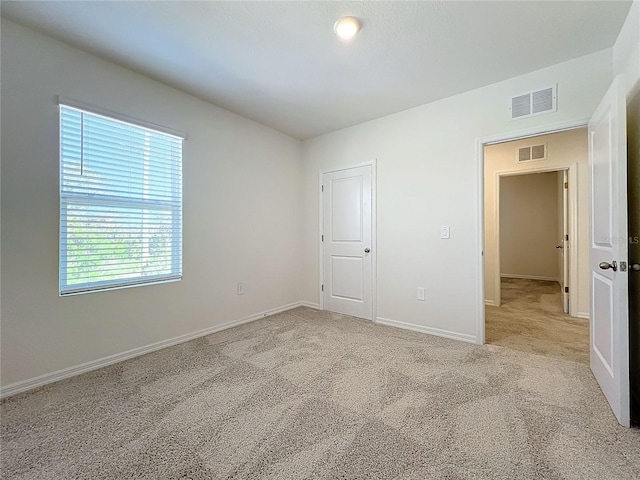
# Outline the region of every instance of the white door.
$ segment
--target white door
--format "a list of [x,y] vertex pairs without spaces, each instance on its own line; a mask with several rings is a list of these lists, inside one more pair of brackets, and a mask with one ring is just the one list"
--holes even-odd
[[322,190],[323,212],[323,229],[322,233],[323,255],[323,279],[322,292],[324,309],[372,320],[373,315],[372,250],[372,165],[346,169],[324,173]]
[[629,382],[628,305],[628,274],[626,266],[628,252],[627,237],[626,123],[624,83],[619,76],[613,83],[598,107],[589,124],[589,149],[591,172],[591,222],[590,267],[591,287],[590,362],[592,371],[618,420],[623,425],[628,426],[630,421]]
[[569,260],[570,256],[569,247],[569,227],[568,204],[568,171],[564,169],[563,173],[562,204],[561,208],[562,214],[562,228],[563,228],[561,244],[562,248],[560,249],[562,257],[562,271],[561,275],[562,281],[563,311],[565,314],[569,314]]

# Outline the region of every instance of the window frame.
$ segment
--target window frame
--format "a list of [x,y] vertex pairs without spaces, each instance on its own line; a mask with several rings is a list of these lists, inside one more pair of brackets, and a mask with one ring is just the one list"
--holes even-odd
[[[59,128],[58,132],[59,150],[59,179],[58,258],[58,292],[61,297],[141,286],[180,281],[182,277],[183,239],[183,223],[182,219],[184,200],[182,185],[182,172],[184,156],[184,142],[186,134],[169,128],[130,117],[104,109],[58,96],[58,112]],[[68,200],[74,196],[63,190],[63,146],[62,133],[63,107],[106,119],[107,120],[127,124],[133,127],[180,139],[180,158],[178,162],[180,181],[180,192],[177,205],[173,205],[169,202],[122,196],[104,196],[100,198],[84,198],[80,195],[73,202]],[[124,208],[134,208],[138,206],[142,210],[158,210],[172,213],[171,232],[180,231],[177,240],[172,238],[171,250],[179,245],[179,255],[171,255],[171,273],[134,278],[129,281],[125,279],[96,281],[90,284],[82,283],[77,289],[67,284],[67,266],[68,260],[67,235],[63,235],[63,210],[66,214],[69,205],[82,205],[82,203],[93,206],[117,207],[118,203]],[[177,208],[179,215],[174,215]]]

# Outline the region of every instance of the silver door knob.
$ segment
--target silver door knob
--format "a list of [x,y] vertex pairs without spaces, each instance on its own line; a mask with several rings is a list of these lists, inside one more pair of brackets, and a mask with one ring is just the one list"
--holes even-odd
[[606,262],[602,262],[599,264],[599,268],[604,270],[611,269],[614,271],[617,271],[617,263],[615,260],[610,263]]
[[370,252],[370,248],[365,248],[364,251],[365,253],[369,253]]
[[640,263],[633,263],[629,265],[629,270],[632,271],[640,271]]

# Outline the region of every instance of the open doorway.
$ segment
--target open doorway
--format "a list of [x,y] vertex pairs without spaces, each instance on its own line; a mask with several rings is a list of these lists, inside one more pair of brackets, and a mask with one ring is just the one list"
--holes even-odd
[[547,307],[553,311],[561,311],[568,314],[570,305],[569,272],[570,257],[569,253],[568,170],[558,170],[532,173],[502,174],[498,176],[498,202],[497,233],[500,254],[498,260],[500,279],[500,298],[505,286],[523,286],[529,284],[524,280],[536,280],[537,284],[529,282],[530,286],[545,285],[553,292],[553,298],[548,298]]
[[588,255],[584,255],[588,231],[588,161],[586,128],[567,131],[484,146],[485,195],[485,342],[536,353],[560,357],[589,364],[589,316]]

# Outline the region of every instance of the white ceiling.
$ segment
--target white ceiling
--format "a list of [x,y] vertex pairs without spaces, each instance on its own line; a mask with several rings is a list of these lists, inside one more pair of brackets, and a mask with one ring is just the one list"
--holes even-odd
[[[613,46],[632,2],[610,1],[495,1],[351,2],[305,1],[284,2],[140,1],[2,2],[2,15],[116,62],[302,140],[493,83]],[[332,33],[335,19],[346,14],[358,16],[364,26],[352,43],[343,43]]]

